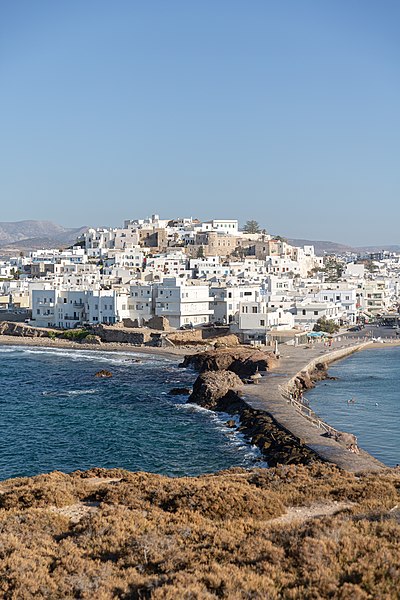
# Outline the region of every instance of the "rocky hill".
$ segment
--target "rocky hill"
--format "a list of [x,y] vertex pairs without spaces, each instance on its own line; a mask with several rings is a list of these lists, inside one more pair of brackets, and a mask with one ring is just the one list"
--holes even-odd
[[349,252],[357,254],[367,252],[377,252],[386,250],[390,252],[400,252],[400,245],[387,244],[355,247],[330,241],[318,240],[296,239],[288,239],[288,243],[294,246],[301,247],[305,245],[313,245],[317,255],[321,256],[325,254],[344,254]]
[[47,221],[26,220],[17,222],[0,222],[0,248],[16,248],[27,249],[46,248],[70,245],[75,242],[78,236],[88,228],[86,226],[75,228],[66,228],[57,224]]

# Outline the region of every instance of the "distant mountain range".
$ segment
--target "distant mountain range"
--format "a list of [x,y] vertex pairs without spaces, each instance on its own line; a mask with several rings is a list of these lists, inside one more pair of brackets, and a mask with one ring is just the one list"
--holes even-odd
[[355,247],[343,244],[341,244],[329,241],[314,240],[298,239],[288,239],[288,243],[295,246],[313,245],[316,254],[321,256],[325,253],[343,254],[347,252],[357,253],[370,252],[377,252],[385,250],[396,253],[400,252],[400,245],[381,245],[369,246]]
[[26,220],[17,222],[0,222],[0,248],[5,249],[22,249],[31,250],[45,248],[69,246],[75,242],[78,236],[82,234],[87,228],[86,226],[78,228],[66,228],[48,221]]

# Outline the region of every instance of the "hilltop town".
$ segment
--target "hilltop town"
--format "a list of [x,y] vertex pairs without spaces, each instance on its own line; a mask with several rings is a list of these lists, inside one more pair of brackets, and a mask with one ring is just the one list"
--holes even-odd
[[310,331],[320,329],[333,331],[339,326],[354,327],[377,318],[397,326],[400,277],[400,255],[392,252],[316,256],[313,245],[291,246],[282,236],[274,236],[261,229],[256,221],[250,221],[240,230],[238,221],[233,219],[215,219],[203,222],[193,218],[161,219],[157,214],[146,219],[126,220],[121,228],[87,228],[71,247],[20,252],[0,262],[0,321],[23,321],[36,327],[68,330],[97,325],[165,330],[198,329],[211,325],[224,326],[237,335],[241,342],[256,345],[274,341],[296,344],[303,342]]

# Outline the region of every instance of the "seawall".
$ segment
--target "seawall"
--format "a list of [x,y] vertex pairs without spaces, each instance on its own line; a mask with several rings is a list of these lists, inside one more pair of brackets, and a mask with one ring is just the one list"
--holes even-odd
[[318,365],[326,366],[370,346],[370,341],[359,344],[341,347],[332,351],[328,352],[318,346],[311,348],[284,349],[279,368],[273,373],[264,375],[257,386],[247,386],[244,390],[243,399],[254,409],[263,411],[274,418],[276,422],[317,455],[324,461],[333,463],[345,470],[353,472],[372,472],[384,469],[385,465],[361,449],[359,454],[355,454],[349,451],[344,444],[340,443],[322,426],[323,422],[317,419],[309,418],[301,412],[290,399],[290,395],[296,390],[302,389],[299,380],[305,378],[311,381]]
[[290,393],[297,389],[296,381],[302,374],[306,373],[312,380],[313,374],[317,370],[317,365],[322,364],[325,368],[336,361],[347,357],[372,345],[372,342],[364,342],[359,344],[343,347],[326,353],[317,357],[315,357],[310,361],[292,377],[289,380],[286,385],[282,386],[283,391]]

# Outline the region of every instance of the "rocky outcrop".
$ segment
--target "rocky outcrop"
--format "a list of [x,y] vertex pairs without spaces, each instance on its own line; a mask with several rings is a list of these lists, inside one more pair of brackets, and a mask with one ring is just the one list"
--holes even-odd
[[55,330],[33,327],[23,323],[11,322],[4,321],[0,323],[0,335],[4,335],[22,337],[28,337],[32,338],[37,337],[50,338],[54,336],[54,334],[59,333]]
[[204,343],[201,329],[196,329],[190,330],[179,330],[168,332],[167,337],[169,341],[176,345],[196,345]]
[[297,374],[296,378],[294,380],[294,385],[296,390],[301,391],[311,389],[315,386],[315,382],[330,378],[328,375],[328,367],[327,363],[323,362],[318,362],[314,368],[308,370],[304,370]]
[[[263,457],[271,467],[281,464],[309,464],[319,459],[315,453],[304,446],[303,442],[280,426],[273,418],[266,413],[252,408],[232,389],[235,385],[240,390],[241,380],[233,373],[228,371],[216,372],[212,371],[200,374],[194,385],[193,392],[188,401],[196,403],[205,408],[238,416],[240,421],[239,431],[244,434],[251,443],[259,448]],[[232,429],[236,424],[234,420],[229,420],[226,425]]]
[[[240,391],[244,384],[241,379],[246,379],[260,371],[265,371],[276,366],[278,361],[272,353],[249,348],[217,349],[186,357],[181,366],[192,367],[200,371],[199,375],[193,386],[193,391],[187,402],[195,403],[207,409],[226,413],[239,417],[240,425],[239,429],[252,443],[258,447],[270,467],[279,464],[307,464],[319,459],[315,453],[304,446],[303,442],[279,425],[273,418],[263,411],[259,411],[249,406],[240,396]],[[227,423],[228,427],[233,428],[237,425],[235,420],[231,419]]]
[[190,395],[191,393],[191,389],[189,388],[184,387],[181,387],[177,388],[173,388],[168,392],[170,396],[171,395],[175,396],[180,395]]
[[243,385],[242,381],[235,373],[225,370],[220,371],[211,371],[203,372],[196,380],[193,387],[193,391],[187,402],[199,404],[198,405],[211,410],[221,410],[221,405],[217,402],[225,397],[230,391],[239,390]]
[[86,344],[95,345],[101,345],[102,343],[101,338],[98,336],[91,334],[87,335],[82,341],[82,343]]
[[234,349],[220,348],[204,352],[198,353],[194,355],[186,356],[180,366],[185,367],[191,367],[200,372],[227,370],[237,374],[240,378],[247,378],[259,371],[267,371],[277,366],[278,360],[273,353],[249,348],[240,347]]
[[222,336],[217,338],[215,342],[213,344],[215,349],[221,348],[225,348],[236,347],[240,345],[240,342],[238,338],[235,334],[230,334],[228,335]]
[[95,374],[96,379],[97,378],[110,378],[112,377],[112,373],[110,371],[103,369],[99,371]]

